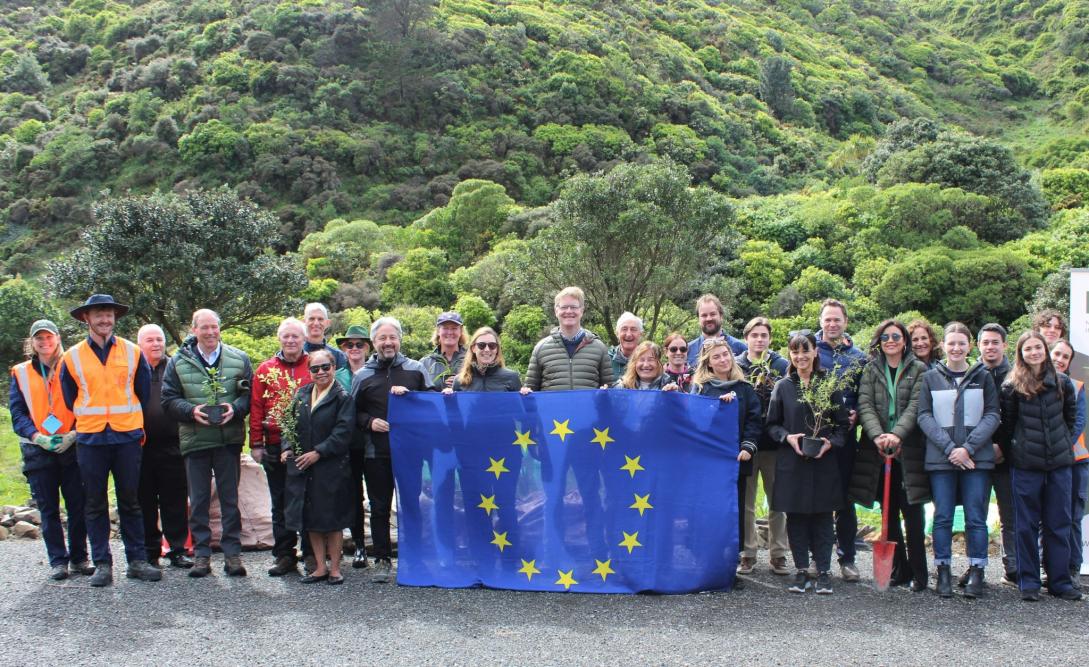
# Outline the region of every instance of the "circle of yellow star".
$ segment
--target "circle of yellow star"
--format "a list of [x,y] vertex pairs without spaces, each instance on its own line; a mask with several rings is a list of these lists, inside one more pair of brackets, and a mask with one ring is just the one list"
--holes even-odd
[[516,439],[512,444],[521,447],[524,453],[528,450],[528,446],[537,444],[536,442],[530,438],[530,431],[528,430],[523,433],[515,429]]
[[542,573],[535,565],[536,560],[525,561],[527,560],[521,558],[522,566],[517,572],[527,575],[527,581],[531,581],[533,575]]
[[632,478],[634,478],[636,472],[639,471],[646,470],[640,463],[641,455],[632,458],[625,455],[626,463],[619,468],[629,472]]
[[489,460],[491,464],[486,470],[486,471],[494,474],[497,480],[498,480],[501,474],[507,472],[511,472],[505,466],[505,458],[496,459],[489,457]]
[[641,496],[634,494],[635,502],[628,507],[638,510],[641,516],[643,516],[646,509],[653,509],[653,505],[649,504],[649,498],[650,494],[648,494]]
[[555,584],[564,586],[565,590],[569,590],[572,585],[577,585],[578,583],[573,577],[573,569],[565,572],[561,570],[557,570],[559,577]]
[[624,538],[618,546],[626,547],[630,555],[634,548],[644,546],[637,541],[638,531],[630,534],[622,531],[624,536]]
[[569,427],[570,419],[561,422],[553,419],[554,429],[549,433],[560,436],[561,442],[565,442],[566,436],[572,434],[573,432]]
[[503,552],[506,546],[511,546],[511,543],[507,539],[508,532],[499,533],[495,531],[492,531],[494,537],[491,543],[499,548],[500,552]]
[[499,508],[497,504],[495,504],[495,494],[488,496],[480,495],[482,502],[476,506],[485,510],[488,516],[490,516],[491,511]]
[[603,450],[605,450],[608,443],[616,441],[609,436],[609,429],[608,427],[603,430],[593,429],[595,436],[591,441],[592,442],[600,445]]
[[595,559],[597,566],[592,572],[593,574],[597,574],[601,576],[603,582],[605,582],[609,574],[616,573],[611,567],[611,559],[603,561]]

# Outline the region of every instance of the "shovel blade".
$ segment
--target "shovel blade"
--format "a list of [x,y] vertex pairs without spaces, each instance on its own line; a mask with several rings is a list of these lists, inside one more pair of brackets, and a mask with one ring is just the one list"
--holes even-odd
[[896,543],[891,541],[876,541],[872,543],[872,548],[874,572],[874,582],[876,590],[883,592],[888,590],[891,578],[894,562],[894,558]]

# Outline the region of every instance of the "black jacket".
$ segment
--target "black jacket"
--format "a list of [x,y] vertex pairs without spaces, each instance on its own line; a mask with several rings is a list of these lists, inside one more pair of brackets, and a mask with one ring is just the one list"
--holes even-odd
[[[756,394],[760,398],[762,409],[761,417],[766,420],[772,391],[776,383],[788,374],[789,362],[776,352],[768,350],[765,354],[765,358],[762,363],[756,364],[749,359],[746,351],[735,356],[735,361],[746,377],[747,382],[752,386]],[[772,451],[777,449],[778,445],[765,428],[759,446],[760,451]]]
[[[712,379],[698,386],[693,384],[691,394],[717,398],[734,391],[738,405],[739,439],[740,449],[747,451],[752,455],[756,454],[764,430],[762,409],[760,400],[752,386],[742,380],[728,381],[724,382],[717,379]],[[751,457],[748,461],[739,462],[739,475],[748,476],[752,474],[753,461]]]
[[377,354],[373,355],[353,377],[351,394],[354,398],[358,426],[370,434],[366,448],[366,458],[390,458],[389,432],[375,432],[370,425],[375,418],[387,420],[390,389],[394,386],[403,386],[412,391],[426,391],[435,389],[421,364],[398,353],[394,359],[387,361],[378,359]]
[[462,386],[459,377],[455,378],[452,389],[456,391],[490,392],[505,391],[517,391],[521,389],[522,384],[518,373],[512,369],[493,365],[488,367],[482,372],[476,367],[472,367],[472,378],[469,386]]
[[151,368],[151,382],[148,402],[142,405],[144,420],[144,428],[146,436],[145,451],[155,450],[165,453],[171,453],[181,455],[179,443],[178,425],[177,421],[170,417],[163,408],[161,400],[165,372],[169,362],[169,358],[164,356],[156,367]]
[[1068,377],[1060,372],[1045,376],[1043,390],[1031,399],[1015,391],[1011,385],[1004,383],[1001,393],[1002,417],[998,440],[1004,454],[1015,468],[1039,471],[1048,471],[1074,464],[1072,434],[1077,413],[1075,388]]
[[[1010,364],[1004,356],[1001,362],[998,366],[992,368],[985,365],[983,366],[992,377],[996,389],[1001,394],[1001,389],[1008,374],[1011,369]],[[1003,458],[1001,463],[996,462],[994,468],[997,471],[1008,470],[1010,463],[1008,458]],[[995,441],[998,442],[998,432],[994,437]],[[1000,396],[1000,405],[1001,403],[1001,395]],[[1005,456],[1005,451],[1002,455]]]
[[298,447],[301,453],[316,451],[321,458],[303,472],[290,461],[287,470],[288,481],[286,485],[285,523],[289,529],[330,532],[350,527],[354,523],[355,515],[352,506],[353,493],[350,481],[349,447],[355,425],[355,408],[352,399],[339,383],[334,381],[328,392],[316,406],[311,405],[313,384],[303,385],[296,394],[293,407],[298,413],[297,425]]

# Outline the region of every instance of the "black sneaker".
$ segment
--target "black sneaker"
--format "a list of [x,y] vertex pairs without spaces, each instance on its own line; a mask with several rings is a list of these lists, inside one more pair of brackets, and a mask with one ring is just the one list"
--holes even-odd
[[811,584],[807,571],[803,569],[797,571],[791,583],[787,588],[788,591],[794,593],[805,593]]
[[356,548],[352,562],[352,569],[364,569],[368,568],[369,564],[365,550]]
[[826,571],[827,572],[821,572],[818,576],[816,584],[816,593],[819,595],[829,595],[833,594],[832,581],[832,577],[831,573]]
[[53,567],[51,570],[50,579],[56,581],[66,580],[69,577],[68,564],[61,564]]
[[136,579],[147,582],[156,582],[162,580],[162,572],[157,568],[152,566],[145,560],[139,560],[129,563],[126,573],[126,577],[132,579]]

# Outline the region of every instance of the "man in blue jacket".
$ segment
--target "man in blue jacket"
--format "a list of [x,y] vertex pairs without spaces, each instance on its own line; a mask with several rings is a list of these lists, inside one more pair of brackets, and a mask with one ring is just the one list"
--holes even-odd
[[714,338],[722,338],[726,340],[735,357],[747,351],[747,344],[727,334],[723,329],[724,309],[718,297],[712,294],[703,294],[696,302],[697,315],[700,323],[701,335],[688,342],[688,366],[695,368],[697,364],[704,341]]

